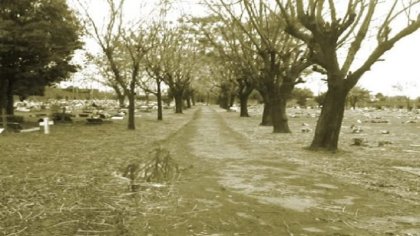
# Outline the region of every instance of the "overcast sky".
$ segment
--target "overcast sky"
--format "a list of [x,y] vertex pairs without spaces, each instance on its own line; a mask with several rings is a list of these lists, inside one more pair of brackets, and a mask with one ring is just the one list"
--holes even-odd
[[[417,32],[400,41],[389,51],[385,55],[381,57],[385,61],[381,61],[374,64],[370,71],[365,74],[359,82],[358,85],[366,88],[375,93],[380,92],[389,95],[399,95],[402,93],[392,87],[398,83],[402,84],[405,88],[404,94],[413,98],[420,96],[420,31]],[[203,7],[198,4],[199,0],[179,0],[173,6],[169,15],[174,20],[183,13],[187,14],[204,15]],[[139,0],[126,0],[125,16],[138,16],[140,14],[147,17],[152,17],[153,11],[150,9],[160,0],[148,0],[142,2],[147,2],[147,8],[144,4],[140,9]],[[92,13],[99,22],[102,18],[106,9],[104,1],[87,1],[90,5]],[[320,81],[321,75],[314,74],[308,79],[308,83],[303,86],[310,87],[315,93],[326,90],[324,83]],[[70,4],[74,6],[76,0],[68,0]],[[362,52],[369,49],[369,47],[365,47]],[[419,14],[419,9],[416,9],[417,14]]]

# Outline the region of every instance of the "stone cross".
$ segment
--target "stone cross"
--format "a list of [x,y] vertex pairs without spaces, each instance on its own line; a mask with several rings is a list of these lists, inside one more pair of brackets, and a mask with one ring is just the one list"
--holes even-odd
[[49,126],[54,124],[54,122],[53,121],[49,121],[49,118],[48,117],[44,117],[42,122],[39,122],[39,125],[44,127],[44,134],[49,134]]

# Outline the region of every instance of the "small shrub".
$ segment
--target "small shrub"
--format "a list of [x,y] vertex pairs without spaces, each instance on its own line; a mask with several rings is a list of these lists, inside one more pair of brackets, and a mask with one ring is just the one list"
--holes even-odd
[[9,116],[7,117],[7,121],[10,122],[22,123],[24,122],[24,118],[23,116],[19,116],[13,115],[14,116]]

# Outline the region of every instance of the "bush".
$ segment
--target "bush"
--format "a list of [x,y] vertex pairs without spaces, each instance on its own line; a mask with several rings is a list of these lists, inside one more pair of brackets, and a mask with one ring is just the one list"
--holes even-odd
[[13,115],[14,116],[9,116],[7,117],[7,121],[10,122],[22,123],[24,122],[24,118],[23,116],[19,116]]
[[51,115],[53,120],[56,122],[72,122],[71,114],[63,113],[54,113]]

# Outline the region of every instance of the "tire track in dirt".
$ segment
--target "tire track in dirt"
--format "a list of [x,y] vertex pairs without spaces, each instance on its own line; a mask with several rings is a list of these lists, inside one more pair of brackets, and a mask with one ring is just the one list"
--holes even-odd
[[[379,192],[371,192],[358,187],[339,182],[326,175],[312,171],[307,168],[287,162],[273,161],[273,156],[261,146],[254,146],[245,138],[228,127],[221,116],[210,107],[202,106],[191,123],[173,137],[171,144],[182,165],[194,167],[185,173],[184,180],[179,186],[183,200],[180,204],[181,209],[191,208],[195,218],[188,226],[187,230],[196,235],[229,235],[233,234],[258,235],[367,235],[399,232],[398,233],[420,232],[420,215],[409,215],[410,209],[404,209],[400,201]],[[396,213],[386,218],[382,217],[390,211]]]

